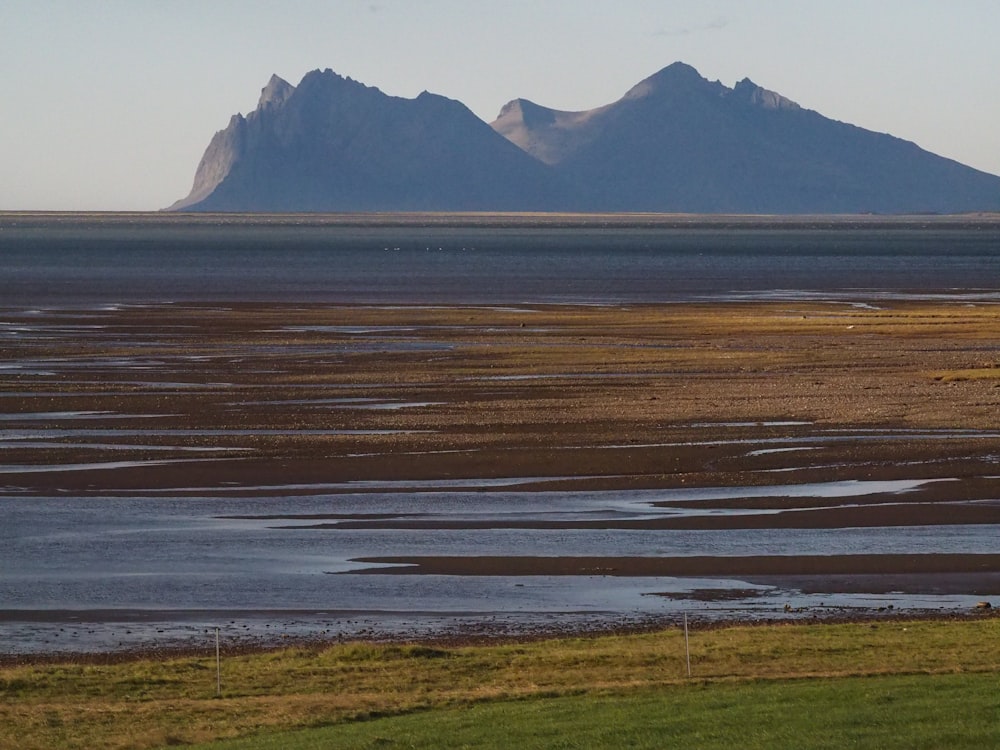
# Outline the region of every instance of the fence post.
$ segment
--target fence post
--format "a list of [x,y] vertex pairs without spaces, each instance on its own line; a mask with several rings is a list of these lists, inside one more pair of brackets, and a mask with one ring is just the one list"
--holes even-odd
[[689,642],[687,613],[685,611],[683,615],[684,635],[686,661],[687,677],[691,678],[691,666]]
[[217,677],[217,696],[221,698],[221,667],[220,644],[220,631],[218,627],[215,628],[215,645],[216,655]]

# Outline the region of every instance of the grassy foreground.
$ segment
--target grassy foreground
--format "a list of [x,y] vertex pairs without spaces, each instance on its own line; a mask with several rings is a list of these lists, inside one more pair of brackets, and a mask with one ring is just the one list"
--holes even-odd
[[499,750],[509,748],[644,748],[685,747],[726,750],[734,748],[835,748],[854,747],[911,750],[918,748],[979,748],[1000,746],[1000,710],[997,695],[998,681],[995,674],[923,675],[705,684],[639,689],[625,692],[497,702],[437,710],[316,729],[270,734],[197,746],[199,750],[326,750],[330,748],[413,748],[470,747]]
[[84,661],[0,668],[0,748],[145,748],[248,737],[219,747],[245,748],[508,746],[539,747],[662,746],[676,741],[678,746],[919,747],[1000,747],[1000,618],[984,617],[969,620],[790,625],[694,630],[691,635],[692,678],[687,678],[683,634],[678,629],[646,634],[461,647],[354,644],[223,656],[222,696],[217,698],[214,654],[208,647],[204,656],[98,664]]

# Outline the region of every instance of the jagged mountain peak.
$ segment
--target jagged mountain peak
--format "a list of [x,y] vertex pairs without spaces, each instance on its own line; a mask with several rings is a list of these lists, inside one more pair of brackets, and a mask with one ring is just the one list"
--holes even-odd
[[281,106],[289,97],[295,91],[295,87],[275,74],[273,74],[265,87],[262,89],[260,98],[258,102],[258,109],[269,107]]
[[383,94],[377,87],[368,86],[347,76],[343,76],[329,68],[312,70],[305,74],[298,85],[297,90],[313,94],[319,92],[344,92],[351,91]]
[[682,62],[675,62],[643,80],[634,86],[624,95],[623,100],[635,100],[657,95],[676,93],[688,93],[696,91],[702,91],[708,93],[720,93],[725,88],[718,81],[711,82],[704,78],[694,67]]
[[535,126],[554,123],[556,116],[556,111],[542,106],[524,98],[519,98],[510,101],[502,107],[496,120],[516,119],[530,126]]
[[589,141],[591,136],[585,124],[602,112],[604,108],[579,112],[569,112],[550,109],[525,99],[515,99],[504,105],[495,121],[491,124],[492,128],[523,150],[546,165],[556,165],[570,153],[582,147]]
[[213,138],[197,170],[191,195],[170,207],[174,210],[268,211],[491,210],[527,210],[547,203],[553,179],[542,165],[501,136],[458,101],[425,91],[413,98],[391,96],[327,69],[307,72],[296,88],[274,75],[263,89],[259,108],[245,118],[237,117]]
[[414,101],[425,105],[451,107],[459,107],[466,109],[465,105],[458,101],[423,89],[416,97]]
[[801,109],[799,104],[775,92],[759,86],[748,78],[744,78],[734,86],[732,93],[735,99],[768,109]]

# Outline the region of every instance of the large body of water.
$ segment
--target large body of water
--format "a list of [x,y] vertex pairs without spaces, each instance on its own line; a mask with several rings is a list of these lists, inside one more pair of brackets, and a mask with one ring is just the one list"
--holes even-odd
[[290,219],[280,223],[113,221],[0,219],[0,306],[78,305],[178,301],[275,301],[453,303],[565,302],[580,303],[660,302],[793,295],[869,296],[950,293],[995,298],[1000,280],[1000,222],[962,222],[928,218],[925,222],[781,224],[737,221],[728,227],[719,222],[682,227],[633,225],[548,227],[518,226],[356,226]]
[[[373,551],[402,555],[542,555],[555,548],[565,555],[848,554],[874,549],[897,553],[992,553],[997,527],[864,529],[704,532],[598,531],[405,531],[384,529],[325,531],[260,519],[267,515],[338,511],[494,518],[511,513],[579,517],[602,513],[648,515],[663,493],[536,493],[500,488],[458,486],[420,493],[395,491],[390,485],[355,496],[339,487],[335,498],[284,488],[274,497],[228,499],[218,491],[202,495],[193,487],[174,497],[135,495],[24,497],[0,477],[0,652],[108,648],[196,637],[221,623],[233,634],[271,635],[280,627],[295,632],[441,631],[456,624],[508,620],[520,624],[662,615],[684,597],[652,596],[706,588],[754,588],[745,582],[535,576],[530,579],[352,574],[359,565],[350,561]],[[317,222],[199,222],[0,217],[0,313],[8,322],[1,335],[30,335],[30,317],[46,311],[174,302],[229,304],[242,301],[399,304],[628,303],[800,298],[874,304],[886,299],[942,299],[960,302],[1000,302],[1000,223],[953,222],[841,225],[712,224],[693,226],[364,226]],[[779,591],[776,599],[804,606],[889,605],[899,597],[815,596]],[[28,434],[23,418],[14,427],[0,422],[0,443],[50,440],[53,434]],[[26,373],[5,369],[0,359],[0,385],[6,377],[4,413],[18,414],[14,379]],[[927,607],[969,605],[970,596],[928,597]],[[80,430],[87,415],[67,413],[65,428]]]

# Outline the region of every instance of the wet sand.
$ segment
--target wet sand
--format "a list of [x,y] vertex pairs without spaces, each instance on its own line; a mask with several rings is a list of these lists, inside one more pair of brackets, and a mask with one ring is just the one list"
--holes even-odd
[[[224,308],[166,306],[6,315],[0,409],[8,436],[3,449],[4,483],[35,492],[99,488],[115,490],[219,486],[231,481],[245,486],[366,481],[554,477],[592,487],[675,487],[687,484],[738,485],[907,476],[974,481],[1000,444],[1000,346],[996,342],[1000,308],[991,305],[895,304],[879,309],[799,302],[579,308],[568,306],[505,308],[281,306]],[[982,499],[983,488],[941,485],[940,499]],[[98,464],[137,463],[107,470]]]
[[[1000,589],[1000,555],[934,554],[909,555],[889,554],[859,554],[855,555],[818,555],[711,557],[704,556],[640,558],[636,557],[440,557],[387,557],[363,558],[358,561],[391,566],[394,575],[559,576],[674,577],[736,579],[764,586],[795,588],[807,593],[863,593],[966,594],[987,595]],[[721,588],[702,591],[700,599],[714,601],[730,598],[752,599],[769,593],[765,590],[738,589],[739,597],[732,595],[732,589]],[[386,573],[385,567],[372,567],[359,572],[374,574]]]
[[[272,497],[454,487],[458,481],[483,494],[504,479],[523,491],[777,487],[775,491],[664,501],[656,506],[675,515],[557,520],[530,517],[446,518],[382,514],[342,516],[275,514],[274,526],[393,529],[802,529],[1000,524],[1000,306],[932,302],[893,302],[874,305],[787,301],[777,302],[611,306],[526,305],[520,306],[163,305],[58,311],[5,310],[0,315],[4,357],[0,378],[0,485],[4,496]],[[703,557],[428,556],[369,559],[413,566],[390,568],[393,574],[468,576],[720,576],[755,582],[794,581],[801,589],[999,593],[1000,557],[968,554],[830,555]],[[834,496],[788,493],[787,486],[845,482],[921,482],[910,489]]]

